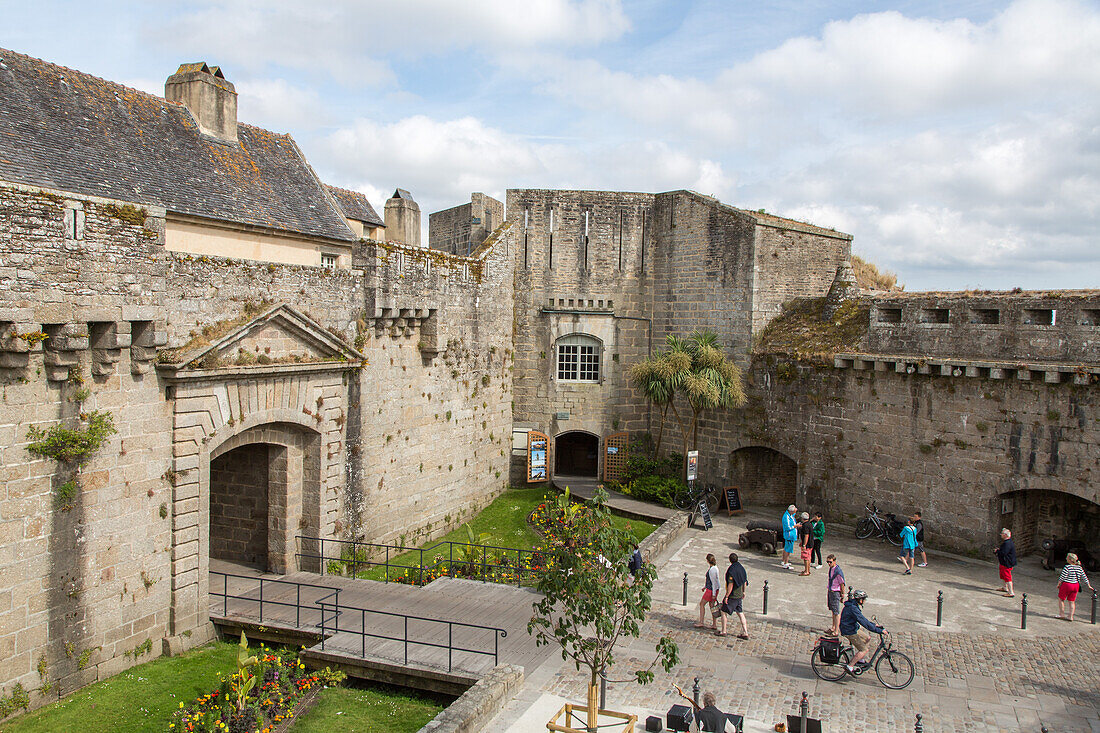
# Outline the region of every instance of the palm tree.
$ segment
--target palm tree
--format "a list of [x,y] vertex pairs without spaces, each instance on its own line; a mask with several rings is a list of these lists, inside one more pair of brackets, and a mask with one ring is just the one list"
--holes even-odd
[[[746,398],[742,383],[741,370],[727,358],[720,348],[717,334],[710,331],[695,331],[686,341],[686,350],[690,357],[690,368],[679,380],[680,390],[687,398],[692,410],[691,449],[697,449],[697,435],[700,416],[709,409],[740,407],[745,404]],[[687,435],[684,434],[685,455],[688,449]]]

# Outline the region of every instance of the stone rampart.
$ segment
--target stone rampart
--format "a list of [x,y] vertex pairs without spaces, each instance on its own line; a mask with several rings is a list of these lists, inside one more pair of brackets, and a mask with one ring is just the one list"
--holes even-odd
[[884,294],[872,300],[867,350],[872,353],[972,359],[1074,363],[1095,362],[1100,351],[1100,291],[1010,292]]

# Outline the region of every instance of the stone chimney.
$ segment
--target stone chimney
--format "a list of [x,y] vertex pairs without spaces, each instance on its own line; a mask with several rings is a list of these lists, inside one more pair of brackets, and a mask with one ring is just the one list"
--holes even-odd
[[392,196],[385,204],[384,215],[387,241],[401,242],[408,245],[417,247],[421,246],[421,211],[409,192],[403,189],[397,188]]
[[822,320],[831,320],[843,303],[859,295],[859,290],[853,270],[848,260],[844,260],[838,267],[833,281],[825,299],[822,315]]
[[168,101],[182,104],[187,108],[195,120],[201,132],[224,142],[237,143],[237,96],[234,86],[226,80],[219,67],[210,67],[200,62],[181,65],[175,74],[169,77],[165,84],[165,97]]

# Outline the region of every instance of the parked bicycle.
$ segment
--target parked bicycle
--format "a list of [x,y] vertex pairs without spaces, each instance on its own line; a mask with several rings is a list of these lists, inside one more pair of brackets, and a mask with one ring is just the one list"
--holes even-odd
[[900,546],[902,542],[900,534],[904,524],[897,519],[895,513],[884,513],[881,517],[874,502],[864,506],[869,515],[858,522],[855,529],[855,536],[859,539],[866,539],[872,536],[879,536],[896,546]]
[[709,511],[713,514],[718,508],[721,496],[721,492],[718,486],[711,484],[705,484],[697,481],[694,487],[681,489],[673,497],[674,504],[679,510],[694,512],[698,510],[699,504],[705,502]]
[[840,681],[845,675],[850,674],[857,677],[873,667],[880,682],[886,687],[892,689],[903,689],[911,683],[915,674],[915,666],[911,659],[903,653],[892,649],[892,642],[888,633],[884,630],[879,636],[879,645],[870,658],[856,665],[853,672],[849,672],[847,668],[854,656],[854,649],[850,644],[844,645],[839,639],[821,638],[813,651],[811,658],[811,667],[816,676],[827,681]]

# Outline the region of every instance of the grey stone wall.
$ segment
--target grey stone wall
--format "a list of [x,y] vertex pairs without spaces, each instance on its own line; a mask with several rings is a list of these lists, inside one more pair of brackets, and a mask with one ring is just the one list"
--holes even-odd
[[[513,226],[515,246],[515,329],[516,369],[514,426],[542,431],[553,437],[576,429],[602,437],[616,430],[646,430],[645,406],[633,398],[626,369],[630,363],[647,355],[651,346],[651,316],[647,301],[652,253],[652,207],[654,198],[652,194],[584,191],[509,190],[507,199],[508,217]],[[556,377],[556,340],[575,332],[597,338],[601,345],[599,383],[559,382]],[[524,481],[520,458],[513,465],[513,481]],[[585,242],[586,214],[589,233]]]
[[993,360],[1076,362],[1095,362],[1100,351],[1100,291],[1068,291],[1064,292],[982,293],[928,293],[892,294],[875,298],[872,303],[867,349],[872,353]]
[[489,235],[505,221],[504,203],[482,193],[474,192],[470,203],[433,213],[429,215],[429,248],[449,253],[468,256],[474,253]]
[[[385,541],[425,539],[451,529],[491,499],[505,484],[512,394],[512,242],[506,228],[489,237],[473,258],[459,258],[373,242],[360,244],[353,269],[341,271],[190,256],[163,251],[164,212],[117,202],[0,185],[0,438],[0,474],[7,489],[0,501],[0,690],[19,682],[27,689],[64,693],[142,661],[146,640],[159,655],[163,637],[184,648],[209,637],[205,615],[210,536],[210,463],[227,450],[260,442],[286,452],[285,485],[271,497],[269,554],[280,563],[293,563],[297,534],[307,531]],[[155,368],[158,347],[184,345],[220,322],[240,316],[247,302],[289,302],[366,354],[367,368],[223,367],[180,381]],[[78,425],[79,411],[110,410],[119,430],[79,472],[79,491],[64,510],[54,504],[58,488],[74,471],[28,453],[27,426]],[[260,334],[271,348],[294,348],[281,334]],[[48,699],[32,691],[35,706]]]
[[[756,362],[751,372],[750,405],[708,421],[701,447],[705,468],[721,483],[738,483],[734,451],[754,445],[777,450],[798,464],[798,506],[848,520],[863,515],[863,503],[875,500],[882,509],[899,513],[921,510],[929,528],[929,546],[983,554],[1001,526],[1017,526],[1022,536],[1033,535],[1036,513],[1021,505],[1012,517],[1003,517],[1000,499],[1006,495],[1054,508],[1068,499],[1100,504],[1100,490],[1095,479],[1097,446],[1100,442],[1100,395],[1095,384],[942,376],[804,365],[769,356]],[[768,500],[743,490],[746,505]],[[1063,526],[1048,521],[1045,532]]]
[[210,462],[210,557],[255,565],[267,571],[269,446],[263,443],[242,446]]

